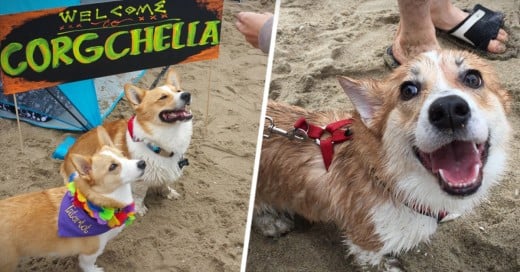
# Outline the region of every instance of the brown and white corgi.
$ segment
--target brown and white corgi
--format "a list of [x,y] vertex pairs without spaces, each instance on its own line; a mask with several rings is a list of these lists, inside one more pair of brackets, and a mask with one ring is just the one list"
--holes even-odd
[[[263,141],[255,203],[254,226],[266,236],[279,236],[293,228],[292,215],[298,214],[313,222],[332,222],[344,232],[345,243],[359,264],[376,266],[387,263],[386,255],[394,255],[411,249],[421,242],[428,240],[446,215],[468,213],[485,197],[491,187],[498,182],[505,169],[510,126],[506,117],[510,107],[510,98],[507,91],[502,88],[490,66],[471,53],[459,51],[431,51],[423,54],[397,69],[389,76],[381,81],[369,80],[355,80],[339,76],[340,84],[354,105],[355,112],[339,111],[313,112],[297,107],[269,101],[266,115],[271,117],[277,128],[290,128],[302,117],[306,118],[305,126],[296,125],[299,141],[272,134]],[[330,142],[328,132],[316,140],[305,140],[314,129],[318,130],[339,120],[348,120],[349,125],[331,130],[341,143]],[[324,158],[331,154],[331,163],[326,170]]]
[[[152,187],[170,199],[181,196],[169,186],[182,175],[182,168],[189,162],[184,157],[191,141],[192,129],[192,115],[188,107],[191,102],[191,93],[181,90],[179,78],[174,70],[170,68],[166,77],[166,84],[150,90],[145,90],[130,84],[125,84],[125,96],[132,105],[136,114],[128,120],[118,120],[106,123],[102,125],[108,132],[114,143],[128,158],[145,160],[148,166],[142,178],[142,182],[134,183],[133,190],[137,212],[141,215],[145,214],[147,209],[143,202],[148,188]],[[97,140],[95,129],[83,134],[70,149],[68,153],[85,154],[92,154],[100,144]],[[67,154],[61,168],[61,173],[66,180],[72,171],[70,158]]]
[[79,254],[79,267],[84,271],[104,271],[95,264],[97,257],[102,254],[107,242],[123,230],[125,226],[134,220],[134,205],[131,190],[131,183],[140,178],[144,173],[146,163],[142,160],[130,160],[124,157],[120,151],[113,146],[108,135],[103,130],[99,129],[99,142],[106,144],[91,156],[84,156],[70,153],[70,162],[76,171],[67,186],[15,196],[0,201],[0,271],[14,271],[20,258],[28,256],[67,256]]

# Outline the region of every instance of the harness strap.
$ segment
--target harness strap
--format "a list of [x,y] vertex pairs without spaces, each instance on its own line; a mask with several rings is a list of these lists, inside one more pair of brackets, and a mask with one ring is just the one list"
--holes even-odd
[[[332,162],[334,150],[334,144],[343,142],[352,139],[352,134],[348,127],[345,129],[341,129],[353,123],[353,119],[346,119],[334,122],[329,124],[324,128],[308,123],[304,117],[302,117],[296,121],[294,125],[294,129],[300,129],[306,132],[308,137],[315,140],[320,147],[320,148],[325,166],[327,172],[329,167]],[[322,140],[323,134],[327,132],[330,136]]]

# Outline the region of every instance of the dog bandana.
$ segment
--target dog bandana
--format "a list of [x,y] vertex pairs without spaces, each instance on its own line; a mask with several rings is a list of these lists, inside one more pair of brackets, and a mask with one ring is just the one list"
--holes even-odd
[[73,180],[78,175],[74,172],[71,176],[67,185],[68,190],[62,200],[58,216],[58,236],[63,237],[82,237],[98,235],[106,232],[115,227],[123,225],[130,225],[135,219],[135,209],[134,202],[121,209],[102,207],[96,205],[87,200],[83,194],[77,189]]

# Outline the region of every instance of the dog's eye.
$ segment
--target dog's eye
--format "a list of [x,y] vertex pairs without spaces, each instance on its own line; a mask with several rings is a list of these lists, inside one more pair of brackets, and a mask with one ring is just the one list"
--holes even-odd
[[163,100],[169,97],[167,96],[169,95],[162,95],[159,99],[159,100]]
[[464,85],[465,85],[471,88],[476,89],[482,86],[482,78],[480,72],[476,70],[468,70],[464,75],[462,80]]
[[109,171],[113,171],[114,170],[118,167],[118,164],[112,163],[109,167]]
[[400,88],[400,96],[403,101],[406,101],[411,99],[417,95],[419,94],[420,90],[421,87],[419,83],[412,82],[410,81],[405,81],[407,82],[403,82]]

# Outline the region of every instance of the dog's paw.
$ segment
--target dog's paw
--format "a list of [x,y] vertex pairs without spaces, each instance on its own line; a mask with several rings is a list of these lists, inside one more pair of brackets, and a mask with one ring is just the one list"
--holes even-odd
[[283,213],[278,212],[274,211],[269,211],[256,214],[253,219],[255,225],[262,235],[269,237],[279,237],[284,234],[288,232],[294,228],[294,224],[293,220]]
[[80,265],[81,270],[85,272],[104,272],[104,270],[103,268],[98,266],[94,264],[95,265]]
[[395,257],[385,256],[382,261],[380,265],[380,271],[389,272],[401,272],[405,271],[402,266],[400,261],[396,258]]
[[143,201],[137,201],[136,199],[135,204],[135,210],[138,215],[143,216],[147,213],[148,209],[144,204]]
[[167,186],[168,192],[166,196],[169,199],[174,199],[176,200],[180,198],[181,196],[177,191],[172,188],[168,186],[168,188]]

